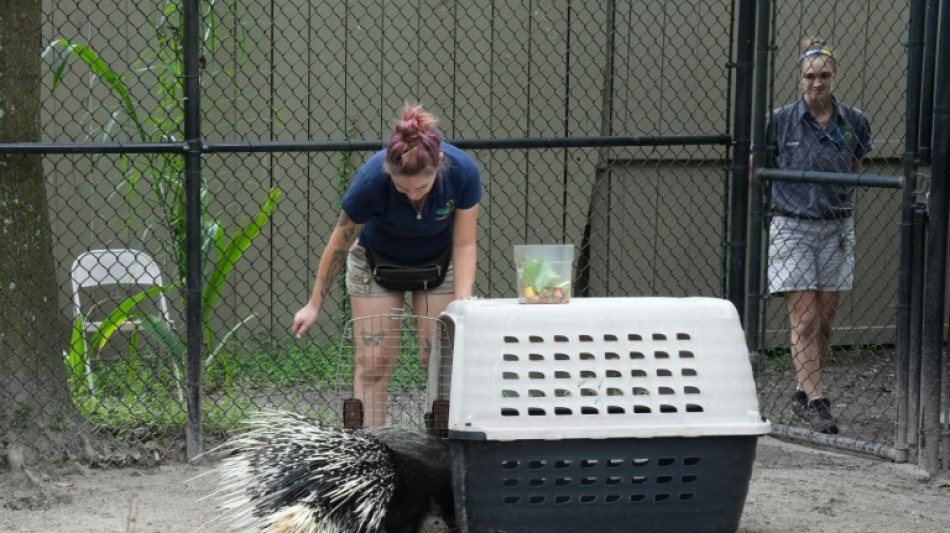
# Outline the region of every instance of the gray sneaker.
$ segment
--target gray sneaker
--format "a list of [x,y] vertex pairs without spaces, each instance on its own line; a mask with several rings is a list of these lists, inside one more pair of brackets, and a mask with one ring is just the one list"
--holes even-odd
[[795,414],[807,422],[812,430],[819,433],[830,434],[837,434],[839,430],[835,419],[830,412],[830,401],[824,397],[818,397],[806,403],[801,402],[797,391],[793,408]]

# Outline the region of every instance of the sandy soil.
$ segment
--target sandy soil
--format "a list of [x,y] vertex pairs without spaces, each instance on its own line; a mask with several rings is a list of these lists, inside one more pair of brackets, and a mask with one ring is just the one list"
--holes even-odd
[[[950,475],[931,476],[913,466],[815,449],[766,437],[759,440],[755,466],[739,532],[868,532],[950,532]],[[195,477],[208,472],[214,465],[172,464],[145,469],[88,470],[77,468],[55,472],[29,472],[29,477],[0,473],[0,531],[23,533],[111,532],[130,533],[224,532],[224,528],[215,520],[219,514],[213,492],[217,480],[214,475]]]

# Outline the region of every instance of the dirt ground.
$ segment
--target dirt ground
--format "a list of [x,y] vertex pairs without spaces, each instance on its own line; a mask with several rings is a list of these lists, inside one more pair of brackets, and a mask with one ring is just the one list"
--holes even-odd
[[[739,532],[850,532],[871,533],[950,532],[950,475],[929,476],[915,466],[815,449],[765,436],[759,440],[755,465]],[[89,470],[78,467],[51,472],[30,471],[24,476],[0,473],[0,532],[37,533],[113,532],[134,533],[222,532],[227,530],[216,520],[219,512],[213,492],[217,481],[214,474],[196,477],[209,472],[214,466],[172,463],[150,468]]]

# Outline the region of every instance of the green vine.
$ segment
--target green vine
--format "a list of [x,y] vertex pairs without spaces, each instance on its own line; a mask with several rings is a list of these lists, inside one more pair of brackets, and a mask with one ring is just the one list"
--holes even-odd
[[[338,157],[338,168],[335,182],[335,186],[337,193],[337,205],[342,210],[342,200],[351,185],[356,169],[352,162],[353,150],[343,150]],[[350,320],[352,314],[349,299],[344,296],[347,294],[345,276],[343,276],[338,281],[340,288],[340,294],[344,295],[341,306],[342,312],[341,321],[345,323]],[[348,141],[352,141],[358,138],[358,133],[352,121],[347,118],[344,138]]]

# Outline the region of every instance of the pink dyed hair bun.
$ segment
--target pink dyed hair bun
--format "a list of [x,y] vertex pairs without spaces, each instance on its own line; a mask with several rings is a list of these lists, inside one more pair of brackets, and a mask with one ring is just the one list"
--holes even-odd
[[437,119],[420,105],[407,105],[402,108],[402,115],[386,145],[386,169],[390,174],[415,175],[428,169],[435,168],[439,165],[440,144],[443,137],[436,127]]

